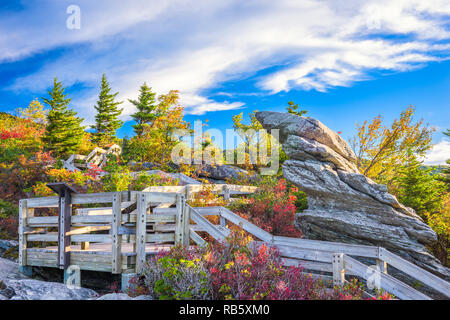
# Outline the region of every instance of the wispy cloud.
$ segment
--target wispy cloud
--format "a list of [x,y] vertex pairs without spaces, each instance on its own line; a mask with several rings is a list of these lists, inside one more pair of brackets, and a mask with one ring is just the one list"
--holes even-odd
[[450,159],[450,141],[444,139],[438,143],[434,145],[433,149],[428,153],[424,159],[424,164],[429,165],[444,165],[446,162],[446,160]]
[[[67,85],[83,83],[85,90],[73,103],[83,108],[81,114],[88,119],[92,117],[90,109],[95,99],[101,74],[106,71],[114,88],[120,91],[120,98],[126,101],[137,96],[139,86],[145,81],[161,94],[173,88],[180,90],[187,112],[193,114],[242,108],[244,103],[231,99],[227,102],[217,102],[208,97],[207,91],[229,80],[244,79],[270,67],[276,70],[258,78],[255,91],[261,90],[267,94],[296,89],[325,91],[332,87],[349,85],[369,78],[372,70],[406,71],[450,56],[449,29],[450,4],[447,0],[361,1],[289,0],[209,1],[195,0],[149,1],[128,0],[124,1],[78,1],[82,16],[81,30],[69,30],[65,28],[66,8],[71,1],[27,1],[24,10],[9,15],[0,13],[0,62],[17,60],[40,53],[61,48],[68,48],[60,57],[43,65],[37,72],[15,79],[9,89],[42,92],[56,75]],[[125,102],[125,118],[134,111],[133,106]]]

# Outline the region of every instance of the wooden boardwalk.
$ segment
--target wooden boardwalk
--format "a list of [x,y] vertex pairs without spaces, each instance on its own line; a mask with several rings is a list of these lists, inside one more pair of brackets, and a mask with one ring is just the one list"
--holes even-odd
[[[189,185],[187,186],[150,187],[141,192],[136,191],[92,194],[68,194],[71,190],[66,190],[56,197],[25,199],[20,202],[19,249],[19,262],[22,268],[33,266],[42,266],[60,268],[65,270],[71,265],[76,265],[82,270],[102,271],[126,275],[140,272],[148,256],[169,248],[175,244],[180,244],[184,246],[197,245],[202,246],[207,244],[197,232],[205,232],[218,241],[224,241],[230,232],[229,227],[233,225],[242,228],[253,236],[255,245],[264,243],[278,248],[286,265],[300,265],[309,270],[331,274],[334,285],[344,285],[347,276],[356,276],[367,281],[367,285],[386,290],[401,299],[430,299],[426,295],[386,273],[388,264],[450,298],[450,284],[442,279],[428,272],[381,247],[340,243],[274,236],[261,229],[224,207],[192,207],[185,203],[193,194],[202,190],[206,185]],[[234,195],[240,195],[255,192],[255,187],[231,185],[208,185],[207,188],[216,192],[228,200]],[[35,216],[35,210],[41,208],[58,208],[59,216],[42,217]],[[373,258],[377,265],[369,266],[358,261],[355,257]],[[210,215],[218,216],[219,224],[215,225],[204,217]]]

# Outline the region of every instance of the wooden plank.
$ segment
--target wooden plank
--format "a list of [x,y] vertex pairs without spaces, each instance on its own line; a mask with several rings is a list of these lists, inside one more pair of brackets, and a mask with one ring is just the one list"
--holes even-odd
[[[76,209],[76,214],[79,215],[99,215],[112,214],[112,207],[98,207],[94,208],[82,208]],[[135,203],[135,201],[126,201],[128,202],[123,202],[122,201],[121,206],[122,210],[127,208]],[[122,193],[120,191],[120,193],[122,197]]]
[[76,215],[111,215],[112,213],[112,208],[110,207],[103,207],[99,208],[84,208],[76,209]]
[[[176,215],[174,214],[147,214],[146,217],[147,217],[146,222],[149,223],[175,223],[176,219]],[[123,213],[122,218],[123,222],[130,223],[135,223],[137,219],[137,213],[136,215],[137,210],[135,211],[134,211],[128,215]]]
[[137,210],[136,233],[136,273],[140,273],[146,260],[145,248],[146,240],[146,232],[147,202],[145,193],[141,193],[138,198],[137,205]]
[[262,240],[267,242],[271,242],[273,237],[271,234],[265,231],[253,224],[242,218],[231,211],[227,209],[222,207],[220,212],[221,216],[225,218],[227,220],[235,224],[243,229],[248,232]]
[[[299,259],[306,260],[318,261],[320,262],[331,263],[333,258],[333,254],[329,252],[311,249],[301,248],[294,246],[280,245],[276,245],[268,243],[266,244],[278,248],[282,257]],[[257,242],[261,244],[263,242]]]
[[380,256],[379,258],[395,268],[417,279],[421,282],[428,286],[449,297],[450,297],[450,283],[421,268],[406,260],[398,256],[383,248],[380,248]]
[[177,198],[177,193],[154,192],[153,192],[145,192],[146,201],[148,202],[161,203],[167,203],[172,202],[170,203],[175,203]]
[[198,235],[192,227],[191,225],[189,232],[190,236],[191,241],[192,240],[198,245],[202,247],[203,247],[207,246],[207,242],[202,238]]
[[167,193],[178,193],[185,192],[185,186],[151,186],[146,188],[141,192],[148,192]]
[[[174,243],[175,241],[175,233],[148,233],[146,236],[146,243],[151,243],[156,244],[166,242],[170,242]],[[135,244],[136,242],[136,235],[130,234],[131,235],[127,235],[127,243],[130,243]],[[130,254],[132,253],[128,253],[126,254]],[[145,253],[148,254],[148,252]]]
[[366,257],[374,258],[378,258],[378,247],[372,246],[352,244],[348,244],[335,242],[322,241],[303,239],[287,237],[277,236],[273,236],[273,244],[282,244],[298,246],[302,248],[313,249],[332,252],[332,253],[339,252],[350,255]]
[[175,234],[173,233],[161,233],[157,234],[147,234],[146,238],[146,242],[148,243],[152,243],[171,242],[175,242]]
[[155,209],[160,208],[169,208],[171,207],[173,203],[162,203],[158,205]]
[[204,230],[210,234],[213,238],[221,242],[225,242],[226,240],[227,235],[222,232],[224,231],[219,230],[217,227],[207,220],[199,213],[195,209],[191,207],[191,213],[190,211],[191,220],[192,220]]
[[155,214],[162,214],[160,215],[167,214],[171,214],[176,215],[176,208],[169,208],[155,207],[157,208],[153,208],[152,213]]
[[286,258],[282,258],[282,261],[283,265],[288,266],[299,266],[305,269],[322,272],[328,272],[332,273],[332,264],[328,263],[312,261],[297,259]]
[[429,297],[414,289],[398,280],[387,274],[382,273],[377,270],[365,265],[362,263],[352,258],[347,255],[344,255],[344,265],[345,269],[350,271],[360,277],[366,280],[370,277],[378,277],[381,288],[388,292],[393,294],[397,297],[401,299],[408,300],[430,300]]
[[57,196],[52,196],[54,197],[50,197],[34,198],[26,199],[28,208],[51,208],[51,207],[55,208],[59,206],[59,197]]
[[112,203],[113,197],[113,193],[107,192],[105,193],[100,193],[78,194],[74,194],[72,197],[72,204],[81,204],[102,203]]
[[121,243],[122,237],[120,237],[118,232],[121,225],[121,208],[122,196],[120,192],[116,192],[113,197],[112,210],[111,234],[112,240],[112,261],[111,259],[112,267],[112,273],[117,274],[121,273]]
[[83,227],[75,228],[71,230],[67,233],[66,234],[71,236],[81,234],[87,234],[92,232],[110,230],[111,228],[111,226],[85,226],[87,227]]
[[216,225],[216,228],[228,237],[231,233],[231,230],[226,227],[224,227],[220,225]]
[[46,232],[46,228],[37,228],[23,227],[23,233],[24,235],[33,234],[41,234]]
[[[171,232],[175,233],[176,225],[174,224],[158,224],[153,227],[153,231],[158,232]],[[196,232],[207,231],[200,226],[195,224],[191,224],[190,227],[192,229]],[[218,226],[217,226],[215,227],[220,227]]]
[[206,207],[195,207],[193,208],[203,216],[214,215],[220,215],[220,209],[223,207],[217,206],[210,206]]
[[[80,234],[71,236],[71,242],[85,242],[106,243],[112,243],[111,235],[107,234]],[[46,234],[36,234],[28,235],[28,241],[37,241],[54,242],[58,242],[58,233],[48,233]]]

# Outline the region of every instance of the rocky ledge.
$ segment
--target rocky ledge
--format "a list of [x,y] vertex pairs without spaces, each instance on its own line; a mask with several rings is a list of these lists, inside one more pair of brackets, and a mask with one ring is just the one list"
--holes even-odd
[[68,286],[62,283],[42,281],[28,278],[19,272],[19,267],[17,263],[0,257],[0,300],[152,300],[151,296],[143,295],[133,298],[124,293],[112,293],[101,296],[95,291],[87,288],[75,287]]
[[388,193],[386,186],[377,184],[359,172],[355,164],[356,157],[347,143],[336,133],[317,120],[287,113],[271,112],[259,112],[255,116],[265,129],[279,129],[281,146],[290,159],[284,162],[282,170],[285,178],[296,185],[308,195],[308,209],[296,215],[296,226],[304,232],[305,238],[339,242],[375,245],[387,248],[420,266],[447,279],[450,278],[449,269],[441,265],[439,261],[426,250],[425,246],[434,243],[437,239],[435,232],[411,209],[400,204],[395,196]]

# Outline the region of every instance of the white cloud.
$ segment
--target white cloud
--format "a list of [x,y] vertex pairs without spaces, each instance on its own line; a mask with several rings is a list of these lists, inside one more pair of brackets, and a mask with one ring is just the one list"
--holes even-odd
[[[72,31],[65,28],[67,2],[30,2],[22,13],[0,17],[0,60],[15,60],[54,48],[69,46],[70,50],[46,64],[40,71],[15,80],[10,89],[42,92],[51,82],[51,78],[56,75],[67,85],[82,83],[86,88],[81,98],[73,103],[84,108],[82,115],[88,118],[93,116],[89,110],[95,98],[101,73],[106,71],[114,89],[120,91],[120,98],[125,101],[138,95],[139,86],[145,81],[160,94],[174,88],[179,90],[187,112],[194,114],[240,108],[244,105],[240,101],[218,102],[208,98],[207,90],[218,86],[228,80],[243,79],[261,70],[276,66],[277,70],[259,78],[257,86],[269,93],[298,89],[325,91],[330,87],[345,86],[370,78],[369,73],[373,70],[405,71],[450,56],[448,21],[450,14],[450,3],[446,0],[399,0],[395,1],[323,0],[279,0],[217,1],[195,0],[150,1],[130,0],[126,1],[78,1],[82,14],[81,31]],[[134,111],[132,105],[124,103],[125,117]],[[52,19],[42,18],[43,12]]]
[[429,165],[441,165],[445,164],[447,159],[450,159],[450,141],[446,140],[443,140],[438,143],[434,145],[433,149],[426,155],[425,159],[424,164]]

